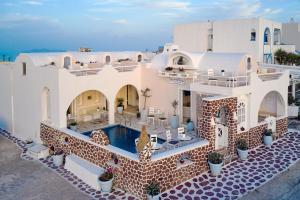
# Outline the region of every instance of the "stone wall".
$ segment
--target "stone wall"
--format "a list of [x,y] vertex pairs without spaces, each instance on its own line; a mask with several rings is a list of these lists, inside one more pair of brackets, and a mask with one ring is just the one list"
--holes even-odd
[[235,119],[234,121],[234,115],[233,113],[237,111],[237,100],[236,96],[231,98],[225,98],[214,100],[203,100],[202,105],[203,107],[202,116],[198,121],[198,134],[199,136],[208,140],[212,151],[213,150],[215,149],[215,142],[216,138],[215,131],[215,127],[211,125],[211,123],[212,119],[215,115],[222,107],[225,108],[226,116],[226,125],[228,128],[228,145],[230,149],[230,151],[233,155],[235,152],[235,139],[237,131],[237,123]]
[[286,117],[287,118],[278,119],[276,122],[276,130],[280,137],[281,137],[285,134],[283,133],[286,133],[288,129],[288,118]]
[[[155,180],[160,184],[161,192],[171,188],[203,172],[208,170],[207,159],[206,154],[213,149],[207,145],[206,146],[197,148],[182,154],[179,154],[155,161],[148,160],[140,161],[132,160],[123,156],[117,155],[119,162],[118,166],[115,168],[116,172],[116,176],[114,180],[114,186],[134,195],[140,198],[145,198],[145,188],[150,181]],[[69,135],[56,129],[44,124],[41,124],[41,139],[45,145],[62,149],[67,154],[74,154],[83,158],[101,167],[107,167],[109,162],[112,162],[112,157],[113,153],[107,150],[99,145],[90,143]],[[183,154],[188,155],[190,160],[193,162],[185,167],[178,165],[178,161]]]

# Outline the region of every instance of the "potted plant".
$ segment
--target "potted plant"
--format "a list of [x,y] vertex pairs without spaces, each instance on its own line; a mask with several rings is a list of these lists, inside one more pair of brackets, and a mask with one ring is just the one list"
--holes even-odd
[[172,71],[174,69],[171,67],[167,67],[166,66],[165,71]]
[[239,157],[242,160],[247,160],[248,154],[248,145],[245,139],[239,139],[237,142],[237,149]]
[[187,129],[190,133],[191,130],[192,132],[194,128],[194,124],[193,121],[190,120],[192,119],[187,119],[186,123],[187,121]]
[[123,106],[124,99],[122,98],[118,98],[117,101],[117,110],[119,114],[122,114],[123,112],[123,108],[124,104]]
[[26,147],[27,148],[29,148],[33,146],[34,144],[33,140],[30,138],[26,140],[25,139]]
[[265,129],[263,139],[265,145],[267,146],[271,146],[273,141],[272,136],[272,130],[270,129]]
[[114,154],[112,155],[112,159],[115,165],[117,165],[119,161],[117,156]]
[[100,187],[102,192],[111,192],[113,181],[114,176],[113,172],[113,168],[109,167],[110,168],[107,168],[105,172],[100,175],[99,180]]
[[147,197],[148,200],[158,200],[159,198],[160,188],[158,183],[154,181],[152,181],[148,184],[150,185],[147,185],[146,189]]
[[172,105],[173,109],[173,116],[171,116],[170,123],[171,127],[174,129],[178,128],[178,122],[179,120],[177,114],[176,116],[177,105],[178,107],[178,102],[175,100],[174,100],[171,105]]
[[74,131],[78,130],[77,129],[77,125],[78,125],[76,121],[71,123],[70,124],[70,129]]
[[221,171],[223,163],[223,155],[217,152],[212,152],[208,154],[208,162],[212,175],[215,176],[219,175]]
[[147,115],[148,114],[146,110],[146,107],[147,99],[151,97],[150,93],[149,95],[150,90],[151,89],[147,88],[143,90],[141,90],[141,94],[144,98],[144,102],[143,109],[141,111],[141,119],[142,121],[146,121]]
[[53,157],[52,155],[53,163],[54,165],[58,167],[59,166],[63,164],[63,155],[64,157],[63,152],[61,149],[56,149],[58,150],[55,150]]

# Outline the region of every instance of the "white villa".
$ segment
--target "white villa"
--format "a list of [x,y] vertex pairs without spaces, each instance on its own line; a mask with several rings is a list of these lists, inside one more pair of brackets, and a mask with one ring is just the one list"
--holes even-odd
[[259,62],[270,63],[274,63],[274,54],[279,48],[287,51],[288,52],[295,52],[296,48],[295,45],[300,43],[299,34],[299,30],[296,29],[300,26],[297,23],[283,24],[262,18],[252,18],[250,19],[238,19],[214,21],[189,23],[190,24],[181,24],[176,26],[174,30],[174,43],[180,46],[181,49],[189,52],[204,52],[209,51],[227,53],[247,53],[251,55]]
[[[245,138],[250,149],[262,145],[262,136],[265,129],[272,129],[276,138],[281,137],[287,130],[287,104],[289,80],[289,70],[263,69],[258,66],[257,61],[267,61],[273,58],[273,50],[282,46],[280,40],[281,24],[262,19],[249,19],[179,25],[175,29],[174,44],[165,44],[163,52],[155,54],[142,52],[73,52],[51,53],[28,53],[20,54],[14,63],[0,63],[0,90],[1,94],[0,115],[0,128],[5,129],[17,137],[25,140],[30,138],[49,147],[62,148],[66,154],[73,154],[103,168],[111,159],[111,155],[117,155],[121,163],[114,187],[118,187],[143,198],[145,185],[152,179],[161,183],[162,192],[208,169],[206,156],[208,152],[225,150],[230,155],[236,156],[236,141],[240,138]],[[108,137],[108,143],[102,141],[103,135],[98,138],[93,138],[93,131],[113,126],[119,124],[139,132],[142,125],[146,125],[149,135],[154,135],[161,139],[161,151],[152,150],[152,156],[145,157],[114,145],[113,141],[118,140],[118,134]],[[190,155],[188,164],[183,167],[177,163],[181,156],[186,153]],[[179,139],[179,127],[184,127],[188,139]],[[141,91],[147,88],[151,89],[145,105]],[[194,129],[187,131],[187,122],[189,118],[194,124]],[[120,97],[123,101],[123,114],[118,113]],[[77,130],[69,129],[72,122],[77,122]],[[168,130],[171,131],[171,140],[176,142],[176,145],[169,143]],[[174,125],[172,120],[175,114],[179,121]],[[178,103],[178,107],[171,107],[175,99]],[[293,52],[295,47],[283,45]],[[148,170],[159,172],[149,176]],[[127,177],[128,170],[132,176]],[[201,37],[191,37],[196,34]]]

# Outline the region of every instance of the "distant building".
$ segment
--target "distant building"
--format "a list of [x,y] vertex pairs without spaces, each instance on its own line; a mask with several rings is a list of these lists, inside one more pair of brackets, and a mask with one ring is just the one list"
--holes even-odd
[[[233,53],[242,52],[251,54],[257,61],[267,63],[274,63],[274,53],[280,48],[289,52],[295,52],[295,45],[287,45],[282,43],[282,24],[277,22],[260,18],[252,18],[250,19],[237,19],[216,21],[200,22],[177,25],[174,31],[174,43],[178,45],[181,50],[192,52],[203,52],[212,51],[218,53]],[[287,44],[294,44],[293,42]]]
[[287,44],[294,44],[295,46],[296,51],[300,52],[300,23],[294,22],[294,21],[292,18],[291,21],[287,23],[283,23],[282,26],[283,33],[282,36],[282,41]]
[[90,48],[80,47],[79,50],[79,52],[92,52],[92,48]]

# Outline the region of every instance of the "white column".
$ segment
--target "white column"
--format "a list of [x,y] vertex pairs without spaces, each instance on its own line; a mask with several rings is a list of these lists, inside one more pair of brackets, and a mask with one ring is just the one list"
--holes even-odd
[[109,119],[109,124],[114,124],[115,122],[115,107],[114,100],[110,100],[112,101],[109,101],[108,118],[109,118],[108,121]]
[[296,88],[295,81],[292,81],[292,94],[293,98],[295,98]]

